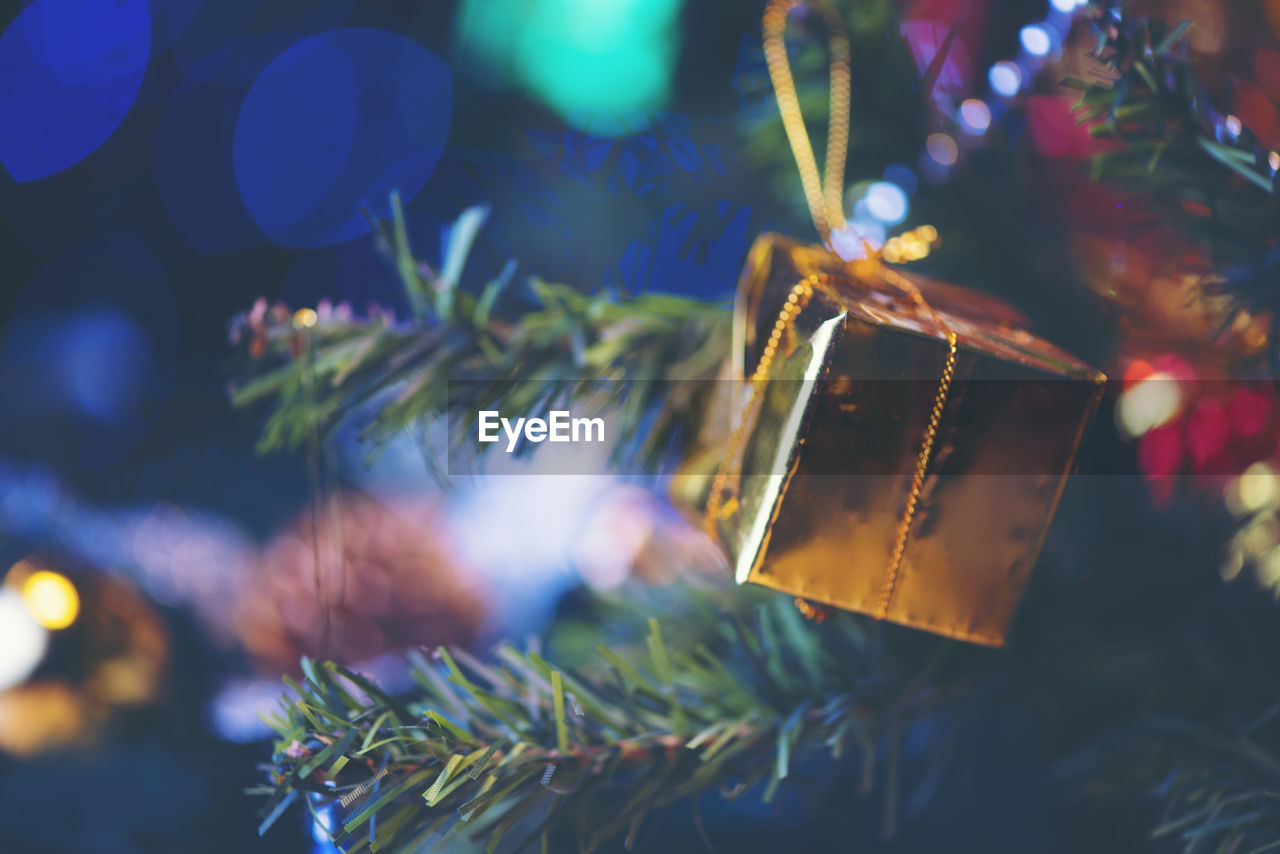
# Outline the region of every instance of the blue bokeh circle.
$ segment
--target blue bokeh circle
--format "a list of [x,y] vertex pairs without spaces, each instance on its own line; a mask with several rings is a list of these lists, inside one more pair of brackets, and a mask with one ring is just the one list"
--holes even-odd
[[158,188],[169,215],[190,243],[201,252],[212,253],[242,249],[263,242],[262,233],[247,210],[236,185],[231,153],[238,112],[247,92],[269,62],[290,42],[280,36],[257,36],[222,46],[194,65],[172,93],[157,124],[154,161]]
[[146,0],[34,0],[0,36],[0,104],[0,162],[16,182],[28,182],[56,174],[77,163],[97,149],[117,128],[133,105],[144,75],[150,50],[150,13]]
[[344,242],[367,232],[367,224],[357,210],[362,203],[383,211],[390,190],[399,189],[406,201],[420,191],[439,159],[448,132],[453,104],[449,68],[430,51],[408,38],[377,29],[355,28],[332,31],[305,39],[278,55],[255,81],[242,103],[235,127],[233,150],[236,184],[247,209],[268,239],[281,246],[308,248]]
[[176,364],[183,333],[165,268],[147,244],[131,230],[96,234],[71,244],[45,263],[19,290],[0,344],[0,400],[23,402],[0,410],[0,433],[14,443],[14,450],[44,458],[67,458],[77,467],[95,471],[115,463],[144,437],[156,403],[166,395],[172,377],[158,368]]

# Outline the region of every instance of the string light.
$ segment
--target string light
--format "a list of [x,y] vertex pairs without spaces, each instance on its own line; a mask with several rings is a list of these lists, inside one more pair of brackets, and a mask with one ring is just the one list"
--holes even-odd
[[1014,63],[1007,60],[1002,60],[993,65],[988,75],[991,88],[998,94],[1004,97],[1011,97],[1017,94],[1022,84],[1022,73],[1020,68]]
[[47,632],[32,616],[18,593],[10,589],[0,589],[0,692],[22,683],[36,668],[44,656],[47,646]]
[[1273,548],[1260,562],[1257,568],[1257,574],[1264,585],[1274,589],[1280,586],[1280,548]]
[[1131,437],[1138,437],[1171,420],[1181,410],[1183,399],[1180,385],[1174,377],[1162,372],[1154,372],[1122,393],[1116,404],[1116,416],[1117,424],[1125,434]]
[[317,312],[313,309],[304,307],[297,310],[294,315],[293,320],[294,329],[310,328],[315,326],[318,320]]
[[882,248],[881,255],[889,263],[903,263],[919,260],[928,256],[938,239],[938,232],[933,225],[924,225],[889,239]]
[[68,628],[76,619],[80,610],[80,599],[75,587],[68,578],[52,571],[40,570],[31,574],[22,584],[21,594],[27,609],[35,620],[46,629],[57,630]]
[[1237,577],[1244,567],[1244,553],[1238,548],[1234,548],[1229,550],[1219,568],[1220,575],[1224,581],[1230,581]]
[[1034,24],[1023,27],[1020,33],[1020,41],[1024,49],[1029,54],[1036,57],[1043,57],[1048,55],[1052,46],[1052,42],[1049,34],[1042,25]]
[[1249,516],[1261,510],[1271,508],[1280,503],[1280,477],[1274,469],[1265,462],[1256,462],[1247,468],[1229,487],[1226,494],[1226,505],[1233,514],[1239,517]]
[[942,166],[952,166],[958,159],[958,148],[954,140],[945,133],[938,132],[929,135],[926,141],[926,150],[930,158]]
[[991,111],[984,101],[974,98],[970,98],[962,102],[959,109],[960,119],[965,130],[974,134],[982,134],[989,128],[991,120]]
[[[1088,0],[1051,0],[1052,10],[1044,20],[1027,24],[1020,29],[1019,38],[1022,49],[1016,60],[1007,59],[996,62],[988,70],[989,95],[982,97],[971,97],[962,101],[951,117],[962,133],[971,137],[981,137],[989,130],[996,116],[1003,112],[1003,100],[1015,98],[1035,76],[1063,42],[1072,23],[1072,15],[1088,4]],[[930,136],[926,148],[927,157],[921,161],[922,174],[933,180],[943,180],[961,153],[954,138],[946,140]],[[951,152],[953,145],[956,149],[954,157]]]
[[906,217],[908,210],[908,202],[903,189],[890,181],[879,181],[870,185],[865,196],[866,210],[873,218],[886,225],[894,225],[903,221]]

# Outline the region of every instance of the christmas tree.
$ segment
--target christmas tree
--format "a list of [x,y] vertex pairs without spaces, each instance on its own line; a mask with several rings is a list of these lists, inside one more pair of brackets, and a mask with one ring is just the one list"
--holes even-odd
[[[1067,8],[1020,30],[1021,54],[992,64],[985,98],[954,77],[953,53],[980,11],[941,27],[900,20],[892,4],[774,4],[743,85],[742,149],[775,198],[768,220],[805,236],[810,215],[825,249],[816,261],[785,247],[796,266],[784,290],[747,307],[651,292],[592,292],[507,269],[485,282],[468,273],[468,254],[490,211],[463,211],[437,258],[415,244],[397,196],[388,218],[366,216],[413,315],[260,304],[232,326],[241,372],[233,400],[263,415],[262,452],[303,449],[318,459],[335,431],[356,422],[370,448],[408,431],[444,480],[473,457],[502,453],[506,440],[471,452],[482,412],[528,415],[559,408],[609,417],[613,466],[628,473],[670,473],[696,527],[710,491],[709,533],[728,541],[722,521],[746,510],[749,445],[801,395],[810,428],[827,392],[786,391],[775,413],[769,371],[823,356],[824,302],[847,274],[846,313],[886,292],[871,340],[912,311],[938,349],[913,380],[926,402],[902,420],[905,469],[874,469],[909,484],[887,515],[880,563],[809,561],[804,573],[868,574],[881,604],[867,607],[769,582],[785,594],[698,572],[653,597],[593,600],[554,626],[542,644],[503,643],[487,658],[457,648],[410,654],[415,689],[390,694],[343,662],[302,661],[302,678],[289,681],[264,786],[263,832],[291,808],[317,810],[341,850],[410,851],[471,841],[488,850],[594,851],[639,846],[677,803],[691,805],[690,850],[703,843],[702,810],[721,796],[771,804],[791,789],[810,803],[814,828],[857,796],[865,839],[911,839],[911,823],[961,810],[985,750],[1029,753],[1004,767],[1006,776],[1026,775],[1083,822],[1076,837],[1043,848],[1257,852],[1280,847],[1274,639],[1278,480],[1267,460],[1274,450],[1274,307],[1276,116],[1205,55],[1187,21],[1105,2]],[[1027,326],[1114,375],[1058,503],[1059,480],[1076,457],[1037,473],[1054,491],[1036,525],[1059,510],[1016,622],[984,634],[896,616],[890,607],[918,584],[944,616],[963,595],[938,593],[917,543],[945,500],[940,478],[965,476],[964,431],[996,429],[986,403],[953,424],[984,341],[996,365],[1034,366],[1057,379],[1096,376],[1026,332]],[[770,504],[779,532],[739,581],[785,561],[783,512]],[[1016,831],[987,826],[960,850],[1015,850]],[[908,223],[904,219],[903,151],[923,152]],[[861,474],[869,452],[851,440],[828,474]],[[1049,454],[1048,433],[1020,427],[1001,443]],[[1076,440],[1095,401],[1090,392],[1062,409]],[[949,564],[981,563],[1009,543],[986,540]],[[791,831],[835,850],[861,848],[861,840]],[[1016,561],[1029,572],[1038,548],[1015,538]],[[821,175],[807,137],[828,138]],[[1015,604],[1022,577],[1011,570],[1001,587]],[[1047,212],[1034,199],[1051,191],[1068,202]],[[976,291],[1002,296],[1022,312],[1011,314]],[[818,526],[795,549],[834,535]],[[918,278],[920,273],[964,284],[967,291]],[[842,178],[847,133],[852,190]]]

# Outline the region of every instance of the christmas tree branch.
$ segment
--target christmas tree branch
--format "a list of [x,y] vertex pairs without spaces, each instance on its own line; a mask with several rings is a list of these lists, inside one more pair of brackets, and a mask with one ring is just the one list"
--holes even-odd
[[1093,177],[1150,199],[1157,216],[1202,246],[1213,269],[1226,275],[1227,284],[1245,304],[1278,304],[1270,273],[1275,264],[1276,226],[1280,209],[1275,192],[1275,176],[1280,157],[1262,145],[1239,118],[1217,108],[1199,77],[1185,37],[1191,22],[1168,25],[1157,19],[1126,15],[1118,4],[1094,4],[1095,55],[1102,68],[1096,79],[1063,81],[1084,91],[1080,103],[1079,120],[1090,124],[1091,134],[1115,145],[1092,160]]
[[1164,820],[1151,832],[1154,838],[1180,839],[1186,852],[1201,848],[1239,851],[1280,850],[1275,841],[1280,835],[1280,762],[1245,735],[1235,738],[1224,737],[1201,726],[1182,720],[1148,720],[1146,729],[1163,742],[1163,753],[1181,758],[1160,786],[1164,802]]
[[813,752],[839,759],[851,746],[861,751],[869,775],[881,721],[892,719],[899,729],[930,710],[938,700],[923,678],[869,679],[886,673],[860,620],[842,615],[822,625],[806,623],[786,601],[774,596],[755,612],[754,626],[739,617],[722,617],[711,642],[670,649],[653,619],[644,649],[616,651],[600,645],[595,663],[575,671],[557,669],[535,652],[504,645],[490,663],[458,651],[438,650],[434,662],[413,654],[416,691],[406,699],[388,696],[363,677],[334,664],[303,666],[307,677],[273,723],[279,734],[270,774],[263,832],[297,794],[334,808],[333,837],[346,851],[404,851],[462,834],[486,841],[491,852],[502,839],[518,840],[512,851],[538,839],[573,837],[580,851],[591,852],[618,835],[631,844],[651,810],[719,788],[731,797],[759,783],[769,801],[798,758]]
[[1230,734],[1191,719],[1175,717],[1147,717],[1117,730],[1067,761],[1063,766],[1077,769],[1063,776],[1077,777],[1088,798],[1104,803],[1142,797],[1154,804],[1157,811],[1150,834],[1159,850],[1245,852],[1249,854],[1280,849],[1280,759],[1263,743],[1261,729],[1268,728],[1279,706],[1238,732]]
[[487,213],[479,207],[466,211],[452,227],[439,271],[413,256],[398,198],[392,197],[392,221],[371,219],[379,247],[398,274],[414,314],[398,322],[391,313],[375,309],[361,318],[344,306],[291,311],[262,302],[233,322],[231,339],[244,356],[242,377],[233,389],[233,402],[238,406],[265,405],[269,410],[259,448],[264,451],[301,447],[318,431],[323,435],[367,406],[376,411],[362,434],[376,443],[431,418],[446,418],[454,444],[471,434],[480,409],[520,413],[576,402],[617,415],[618,449],[651,468],[680,444],[700,418],[708,397],[692,382],[681,392],[664,381],[715,379],[728,349],[729,313],[725,305],[658,294],[645,294],[622,300],[528,277],[527,288],[517,288],[514,262],[480,289],[467,288],[462,281],[466,258]]
[[[1115,146],[1092,160],[1093,177],[1148,199],[1158,218],[1203,249],[1211,271],[1242,308],[1280,310],[1280,290],[1275,287],[1277,251],[1276,229],[1280,216],[1275,184],[1280,155],[1266,147],[1237,116],[1219,108],[1201,80],[1185,36],[1193,23],[1186,21],[1171,25],[1155,19],[1125,15],[1120,3],[1094,3],[1095,55],[1105,67],[1097,79],[1064,81],[1082,90],[1079,116],[1095,136]],[[1186,852],[1215,850],[1253,854],[1280,850],[1280,759],[1254,739],[1256,734],[1276,713],[1277,706],[1239,734],[1229,735],[1186,718],[1148,719],[1124,731],[1116,744],[1098,746],[1088,762],[1093,787],[1106,778],[1129,779],[1159,804],[1161,816],[1151,835]]]

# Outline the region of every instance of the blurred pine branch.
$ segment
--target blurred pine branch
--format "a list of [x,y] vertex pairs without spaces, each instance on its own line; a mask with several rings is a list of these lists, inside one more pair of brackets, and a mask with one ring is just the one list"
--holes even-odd
[[1128,14],[1123,4],[1108,2],[1092,6],[1097,73],[1090,80],[1070,79],[1063,82],[1082,90],[1078,118],[1093,135],[1114,145],[1093,158],[1092,177],[1145,199],[1157,216],[1202,249],[1210,266],[1224,277],[1225,283],[1243,306],[1280,309],[1280,289],[1275,286],[1280,208],[1275,191],[1280,156],[1265,147],[1238,117],[1216,105],[1202,81],[1185,37],[1192,24],[1188,20],[1171,25],[1156,18]]
[[728,352],[730,314],[727,305],[653,293],[618,300],[606,293],[591,294],[529,276],[518,290],[515,264],[511,261],[498,277],[472,289],[462,282],[468,254],[488,212],[483,207],[466,210],[450,229],[439,271],[413,255],[399,199],[393,196],[391,221],[370,217],[378,247],[395,269],[414,312],[402,322],[383,310],[356,317],[347,307],[297,310],[261,304],[232,322],[232,341],[246,357],[244,375],[231,391],[234,405],[268,407],[259,449],[265,452],[302,447],[316,431],[325,436],[349,416],[368,410],[371,420],[361,434],[375,444],[435,417],[448,420],[453,443],[459,444],[473,432],[479,409],[524,414],[576,402],[616,416],[618,441],[614,451],[653,469],[697,429],[709,397],[700,383],[674,384],[668,381],[715,380]]
[[[334,840],[348,851],[411,851],[463,835],[485,842],[491,852],[506,837],[515,851],[538,840],[574,838],[579,851],[590,852],[621,835],[629,848],[652,810],[719,788],[729,798],[763,783],[762,797],[769,802],[799,759],[816,754],[839,760],[848,753],[860,756],[865,791],[871,791],[878,744],[932,711],[941,699],[927,677],[938,656],[921,673],[885,655],[861,619],[843,614],[821,625],[806,622],[782,597],[771,597],[757,609],[719,617],[704,640],[669,647],[657,620],[650,619],[645,646],[623,650],[599,645],[594,662],[576,670],[560,670],[534,651],[502,645],[493,661],[483,662],[461,651],[438,650],[431,661],[411,653],[417,687],[408,698],[389,697],[365,678],[335,664],[304,663],[305,678],[271,721],[279,736],[269,771],[263,832],[297,794],[336,808]],[[885,769],[886,810],[896,802],[897,768]],[[935,764],[950,761],[950,751],[936,751]],[[932,648],[939,655],[951,647],[942,642]],[[881,751],[894,764],[897,750]]]
[[[1276,274],[1280,256],[1280,208],[1275,187],[1280,155],[1264,146],[1240,118],[1214,102],[1199,75],[1186,36],[1192,22],[1167,23],[1155,18],[1127,14],[1124,4],[1103,1],[1091,8],[1099,72],[1093,79],[1063,81],[1082,91],[1078,115],[1093,135],[1115,146],[1092,159],[1091,176],[1147,201],[1160,220],[1201,248],[1216,278],[1242,309],[1280,311]],[[1115,743],[1100,743],[1076,757],[1092,787],[1111,785],[1100,801],[1143,788],[1160,806],[1160,819],[1150,835],[1158,850],[1239,852],[1249,854],[1280,850],[1280,759],[1257,739],[1280,707],[1275,707],[1234,734],[1187,718],[1148,718],[1126,729]]]

